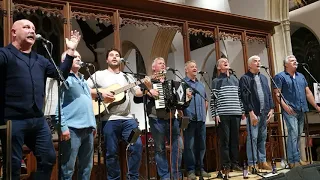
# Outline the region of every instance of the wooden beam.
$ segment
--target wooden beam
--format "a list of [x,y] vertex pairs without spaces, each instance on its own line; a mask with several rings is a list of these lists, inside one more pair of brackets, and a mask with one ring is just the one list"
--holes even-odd
[[121,53],[121,48],[120,33],[120,17],[119,12],[120,11],[116,10],[113,15],[112,23],[114,28],[114,47],[120,51]]
[[189,26],[187,20],[183,25],[182,32],[183,40],[184,56],[184,61],[186,62],[190,60],[191,60],[190,50],[190,46],[189,31],[188,33]]
[[12,3],[12,1],[10,0],[4,0],[2,1],[3,13],[3,34],[4,40],[3,45],[5,46],[11,43],[11,30],[13,22],[13,19],[11,15]]
[[214,37],[215,43],[216,57],[216,61],[217,61],[221,58],[220,47],[220,42],[219,31],[219,27],[216,27],[214,30]]
[[[138,14],[146,18],[154,17],[158,17],[160,18],[165,16],[167,20],[170,18],[175,19],[181,22],[185,21],[194,22],[199,22],[207,24],[238,28],[245,30],[253,30],[270,33],[273,33],[274,27],[280,24],[277,22],[269,21],[255,18],[238,15],[219,11],[211,10],[173,3],[166,2],[157,0],[123,0],[119,1],[111,0],[92,0],[89,2],[85,0],[68,0],[71,2],[76,2],[80,4],[89,4],[92,6],[113,8],[118,9],[120,13]],[[50,1],[58,1],[56,0],[47,0]]]
[[63,48],[65,52],[67,49],[66,45],[65,38],[70,38],[71,28],[72,30],[71,25],[72,27],[71,22],[71,7],[68,1],[64,6],[63,8],[64,22],[63,29],[64,27],[64,31],[63,46],[64,44]]
[[244,67],[246,73],[248,69],[247,58],[248,60],[248,50],[247,35],[245,30],[243,33],[242,31],[241,40],[243,52],[243,55]]

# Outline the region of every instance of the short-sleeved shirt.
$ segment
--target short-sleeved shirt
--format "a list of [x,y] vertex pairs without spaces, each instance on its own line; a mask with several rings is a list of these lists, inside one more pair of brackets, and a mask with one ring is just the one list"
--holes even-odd
[[304,75],[298,72],[295,73],[295,77],[292,76],[287,72],[284,71],[277,74],[274,79],[276,84],[281,91],[287,103],[294,109],[292,110],[305,112],[309,111],[306,98],[306,92],[305,90],[308,85]]

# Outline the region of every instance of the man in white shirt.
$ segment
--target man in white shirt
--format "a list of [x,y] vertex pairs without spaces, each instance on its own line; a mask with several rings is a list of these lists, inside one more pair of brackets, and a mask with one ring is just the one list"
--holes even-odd
[[[121,139],[129,143],[128,140],[130,134],[134,129],[138,128],[138,124],[130,112],[130,102],[129,91],[125,93],[123,101],[117,102],[113,102],[116,101],[114,94],[109,91],[101,93],[105,103],[111,103],[108,108],[109,112],[102,117],[102,121],[108,120],[103,127],[103,131],[105,143],[106,152],[107,180],[113,180],[120,179],[120,170],[118,152],[118,144],[120,139]],[[108,65],[108,68],[104,70],[98,71],[92,75],[93,79],[99,88],[107,88],[116,84],[120,85],[122,87],[130,83],[134,82],[134,78],[121,72],[120,67],[120,53],[117,49],[112,49],[107,52],[107,57],[106,61]],[[140,137],[138,137],[137,141],[128,148],[130,156],[128,156],[128,179],[135,180],[139,180],[139,170],[142,153],[142,143]],[[93,98],[97,98],[97,92],[91,79],[87,79],[88,84],[91,89],[91,94]],[[143,95],[140,87],[136,86],[130,90],[132,94],[139,97]]]

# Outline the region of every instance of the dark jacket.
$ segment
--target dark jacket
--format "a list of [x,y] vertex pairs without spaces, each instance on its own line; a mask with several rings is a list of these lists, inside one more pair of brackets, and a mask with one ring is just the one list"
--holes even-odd
[[[255,114],[255,115],[259,116],[261,114],[260,109],[260,103],[258,94],[257,90],[257,86],[255,81],[254,78],[254,74],[253,74],[249,71],[241,77],[239,82],[241,94],[241,100],[242,98],[244,108],[246,113],[248,113],[253,110]],[[274,105],[270,89],[267,78],[262,74],[260,73],[259,75],[261,82],[262,89],[264,93],[264,112],[268,112],[275,107],[274,106]]]
[[[49,60],[38,54],[32,51],[29,56],[21,52],[11,44],[0,49],[0,99],[0,116],[1,120],[6,119],[24,119],[44,116],[43,115],[42,110],[43,109],[45,90],[45,82],[47,77],[57,78],[58,74],[53,64]],[[60,70],[62,71],[65,78],[68,76],[73,62],[73,57],[67,55],[65,61],[61,63]]]

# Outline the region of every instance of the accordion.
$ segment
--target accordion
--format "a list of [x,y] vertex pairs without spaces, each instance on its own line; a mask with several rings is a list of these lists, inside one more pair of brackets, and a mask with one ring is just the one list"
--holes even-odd
[[182,109],[186,108],[189,104],[190,100],[187,96],[187,92],[188,90],[187,86],[184,82],[180,82],[172,80],[167,80],[165,81],[166,82],[153,84],[153,89],[157,89],[159,92],[159,98],[155,100],[155,105],[156,109],[164,109],[162,108],[170,109],[174,108],[178,109]]

